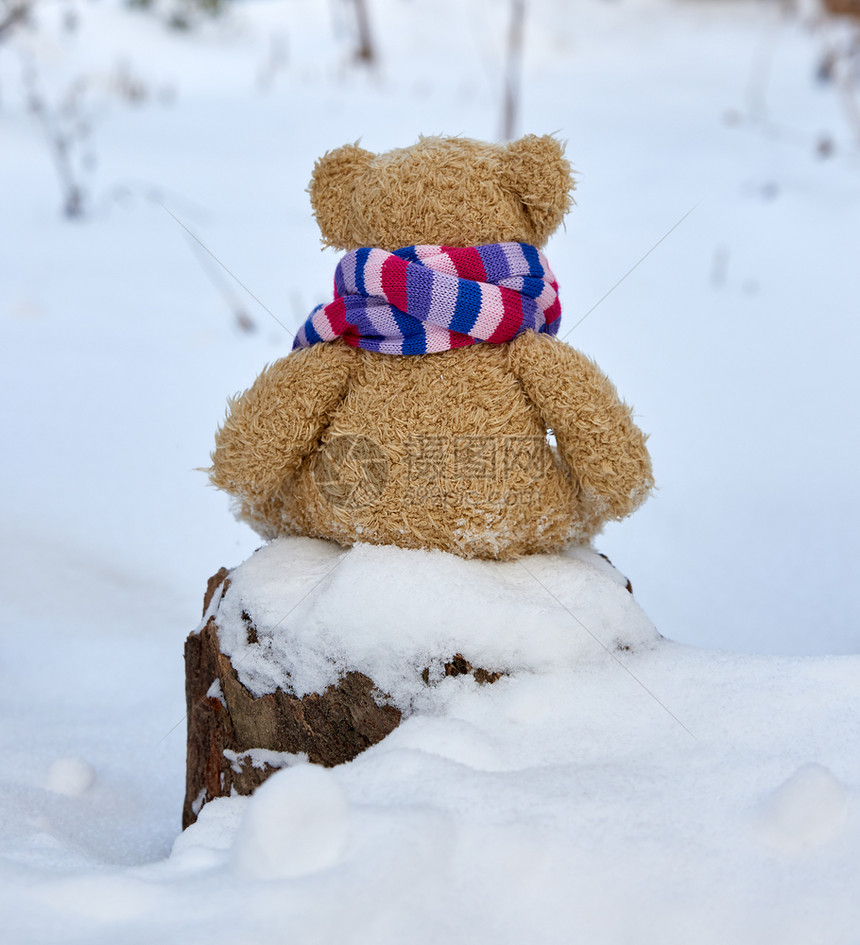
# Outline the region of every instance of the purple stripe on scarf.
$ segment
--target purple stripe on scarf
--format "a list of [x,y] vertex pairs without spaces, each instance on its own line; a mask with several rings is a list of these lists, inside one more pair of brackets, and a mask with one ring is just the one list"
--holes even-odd
[[390,306],[378,303],[368,305],[365,311],[365,316],[372,327],[372,334],[385,338],[400,339],[403,335],[397,316],[397,312]]
[[[509,269],[510,274],[524,275],[525,259],[519,244],[515,243],[504,243],[498,244],[505,256]],[[500,282],[504,285],[509,276],[505,276]]]
[[501,280],[510,275],[510,266],[506,254],[499,244],[487,244],[476,248],[484,266],[488,282],[496,284]]
[[341,258],[335,270],[334,283],[334,288],[335,296],[343,296],[347,295],[349,291],[348,286],[353,284],[354,275],[355,257],[348,254]]
[[362,338],[373,338],[379,335],[368,311],[368,300],[357,295],[349,295],[344,298],[345,316],[347,323],[356,328],[356,334]]
[[523,329],[535,331],[540,328],[543,321],[542,313],[534,300],[526,296],[522,296],[523,322]]
[[427,268],[419,263],[413,263],[408,266],[406,280],[406,286],[408,302],[408,311],[411,316],[422,321],[427,320],[429,315],[432,303],[434,274],[432,270]]

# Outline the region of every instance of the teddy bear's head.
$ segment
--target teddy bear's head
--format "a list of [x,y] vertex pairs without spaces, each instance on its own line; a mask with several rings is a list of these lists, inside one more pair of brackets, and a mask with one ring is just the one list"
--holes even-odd
[[506,145],[485,143],[458,137],[421,137],[416,145],[376,154],[351,144],[329,152],[316,163],[310,187],[311,200],[325,245],[346,251],[370,245],[391,252],[406,246],[424,244],[463,247],[490,243],[523,242],[542,248],[563,219],[572,202],[570,193],[574,186],[570,164],[565,158],[562,144],[550,136],[529,135]]

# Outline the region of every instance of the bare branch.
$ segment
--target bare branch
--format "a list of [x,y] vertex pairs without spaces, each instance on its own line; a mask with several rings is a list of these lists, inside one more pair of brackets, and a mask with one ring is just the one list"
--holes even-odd
[[0,42],[17,26],[21,25],[26,21],[29,15],[31,0],[18,0],[18,3],[13,0],[3,0],[2,7],[2,11],[0,11]]
[[352,0],[355,10],[357,33],[357,44],[355,58],[360,62],[370,65],[376,61],[376,54],[371,32],[366,0]]
[[502,131],[501,136],[502,140],[512,140],[514,136],[520,96],[520,82],[525,13],[525,0],[511,0],[511,17],[508,36],[507,57],[504,80]]

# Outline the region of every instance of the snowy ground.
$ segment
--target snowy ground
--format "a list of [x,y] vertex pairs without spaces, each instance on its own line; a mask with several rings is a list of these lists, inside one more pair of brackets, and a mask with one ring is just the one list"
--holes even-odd
[[[578,205],[546,252],[561,283],[565,333],[693,206],[693,212],[567,339],[595,357],[634,406],[650,441],[660,491],[629,521],[612,527],[598,543],[633,581],[637,600],[668,641],[612,659],[512,678],[488,690],[450,679],[432,712],[414,717],[377,748],[336,772],[290,768],[256,799],[216,802],[176,845],[184,779],[182,639],[196,622],[207,575],[246,558],[258,544],[194,468],[205,465],[226,395],[247,386],[264,363],[288,351],[290,335],[232,283],[224,291],[159,202],[171,208],[290,329],[327,296],[335,256],[320,251],[304,188],[316,155],[357,137],[374,150],[411,143],[420,132],[498,136],[505,24],[499,3],[403,0],[370,2],[381,61],[369,74],[350,63],[347,13],[321,0],[257,0],[239,5],[226,21],[183,36],[107,1],[43,2],[39,29],[0,42],[0,362],[7,395],[2,420],[0,710],[0,908],[15,943],[196,941],[500,941],[857,943],[860,828],[856,566],[859,557],[857,324],[860,151],[835,89],[814,80],[820,58],[839,32],[767,3],[533,0],[529,5],[520,131],[559,132],[579,173]],[[80,109],[92,126],[88,218],[68,223],[43,131],[24,105],[27,62],[50,103],[78,76],[91,76]],[[277,826],[308,825],[307,844],[321,859],[280,855]],[[115,100],[116,76],[139,76],[149,94],[135,107]],[[258,330],[239,331],[224,292],[240,297]],[[79,13],[75,32],[59,28],[67,10]]]

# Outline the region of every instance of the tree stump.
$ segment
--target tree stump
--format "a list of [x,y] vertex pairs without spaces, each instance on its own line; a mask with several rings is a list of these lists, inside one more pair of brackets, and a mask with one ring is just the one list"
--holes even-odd
[[[311,693],[301,698],[282,690],[256,698],[241,683],[228,657],[221,652],[216,609],[202,628],[189,634],[185,647],[187,722],[187,759],[186,792],[182,818],[183,829],[195,821],[203,804],[214,798],[236,794],[249,794],[273,772],[305,755],[310,762],[330,767],[350,760],[366,748],[380,741],[400,723],[401,713],[395,706],[376,703],[374,682],[362,673],[350,672],[322,694]],[[208,581],[203,613],[205,617],[216,594],[220,602],[229,586],[229,572],[223,568]]]
[[[333,572],[330,542],[307,547],[308,539],[295,538],[270,543],[233,571],[222,568],[208,580],[200,626],[188,636],[185,647],[187,719],[187,758],[186,791],[182,818],[183,828],[195,822],[203,805],[216,797],[250,794],[275,771],[303,760],[329,767],[350,761],[393,731],[412,704],[401,693],[395,706],[391,693],[380,692],[366,661],[361,672],[344,659],[338,680],[321,692],[312,692],[300,697],[290,690],[291,678],[282,665],[295,651],[268,646],[281,622],[267,624],[255,610],[264,605],[271,576],[286,574],[297,557]],[[436,685],[446,677],[471,676],[477,684],[494,684],[504,673],[474,665],[450,641],[452,648],[427,665],[423,648],[409,664],[417,692]],[[428,632],[451,618],[448,611],[421,608],[421,613],[402,612],[402,598],[395,611],[365,600],[364,611],[375,636],[379,619],[397,632],[400,620],[426,620]],[[247,668],[248,646],[271,672],[266,684],[252,693]],[[495,580],[481,586],[484,565],[464,560],[457,565],[486,594],[498,592]],[[356,551],[337,552],[338,558],[355,554],[372,575],[380,573],[381,563],[364,561],[369,551]],[[314,602],[301,590],[307,609],[294,615],[298,621],[315,619]],[[610,568],[614,576],[601,578],[617,590],[622,579]],[[234,648],[237,629],[246,645],[243,656]],[[527,614],[535,602],[526,594],[521,611]],[[412,580],[412,570],[401,572],[400,582]],[[286,593],[275,577],[276,595]],[[249,588],[262,591],[262,597],[247,592]],[[400,549],[404,557],[418,553]],[[223,649],[234,655],[235,666]],[[462,642],[469,645],[468,632]]]

